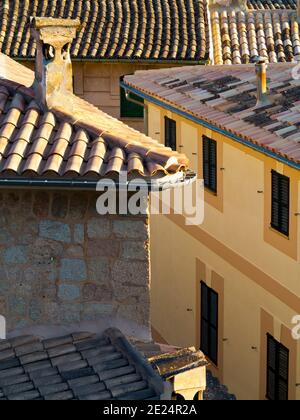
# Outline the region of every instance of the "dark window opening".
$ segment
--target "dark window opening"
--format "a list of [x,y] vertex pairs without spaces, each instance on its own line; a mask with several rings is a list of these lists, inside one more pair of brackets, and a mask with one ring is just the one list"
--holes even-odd
[[177,140],[176,125],[176,121],[173,120],[167,117],[165,117],[165,146],[170,148],[175,151],[177,150]]
[[288,400],[288,393],[289,371],[289,350],[284,346],[273,338],[271,335],[267,334],[267,399],[275,401],[276,400]]
[[201,345],[200,347],[204,354],[216,365],[218,365],[218,294],[214,290],[210,288],[203,282],[201,282]]
[[272,206],[271,225],[274,229],[287,236],[289,236],[289,225],[290,199],[290,179],[287,177],[280,174],[275,171],[272,171]]
[[[130,101],[126,99],[125,89],[121,87],[120,88],[120,117],[123,118],[143,118],[144,116],[144,109],[142,105],[144,104],[144,100],[138,96],[132,93],[130,93],[130,97],[136,101],[141,102],[141,106]],[[121,77],[120,81],[123,81],[123,77]]]
[[204,184],[206,188],[215,193],[217,193],[217,142],[203,135],[203,172]]

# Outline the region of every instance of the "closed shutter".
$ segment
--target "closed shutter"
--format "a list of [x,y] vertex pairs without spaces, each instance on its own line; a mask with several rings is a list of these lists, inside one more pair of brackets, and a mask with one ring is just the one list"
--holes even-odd
[[177,150],[177,138],[176,125],[176,121],[173,120],[167,117],[165,117],[165,146],[170,148],[175,151]]
[[289,222],[290,200],[290,182],[289,178],[280,174],[275,171],[272,171],[272,215],[271,226],[275,229],[287,236],[289,235]]
[[267,336],[267,398],[270,400],[288,400],[288,389],[289,367],[289,350],[280,343],[274,339],[269,333]]
[[214,290],[210,288],[203,282],[201,282],[201,349],[206,356],[216,365],[218,364],[218,294]]
[[205,136],[203,136],[203,173],[204,183],[205,187],[213,192],[217,193],[217,142]]

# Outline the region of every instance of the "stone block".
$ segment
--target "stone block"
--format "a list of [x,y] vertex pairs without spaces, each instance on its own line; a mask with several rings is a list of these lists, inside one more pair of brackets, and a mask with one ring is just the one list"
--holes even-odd
[[84,260],[80,259],[62,259],[61,261],[60,274],[60,279],[66,281],[85,281],[87,278],[87,273],[86,264]]
[[28,260],[28,251],[26,247],[27,246],[17,245],[18,246],[13,246],[8,248],[4,250],[3,255],[3,259],[5,264],[25,264]]
[[89,220],[87,226],[87,230],[88,238],[91,239],[106,239],[110,237],[111,233],[111,223],[109,219],[99,215],[98,217],[93,218]]
[[83,304],[82,319],[82,320],[87,321],[91,321],[96,320],[104,316],[111,315],[112,315],[114,311],[114,307],[112,304],[94,303],[85,303],[87,304]]
[[84,219],[88,206],[88,195],[84,193],[78,193],[80,192],[72,194],[72,195],[70,199],[69,212],[69,217],[73,219],[77,219],[80,220]]
[[50,202],[49,194],[46,192],[37,192],[34,197],[33,204],[33,213],[38,217],[47,217],[49,212],[49,200]]
[[115,258],[119,256],[120,249],[120,245],[119,241],[115,240],[108,239],[106,240],[96,239],[95,239],[88,240],[87,247],[87,256],[90,257],[104,257]]
[[76,258],[77,257],[82,258],[84,255],[83,247],[79,245],[72,245],[68,247],[65,252],[65,255],[72,258]]
[[9,312],[10,314],[14,314],[16,316],[20,316],[24,317],[26,314],[26,302],[24,298],[20,297],[13,296],[9,296],[8,300],[9,302]]
[[110,277],[110,262],[108,258],[96,258],[92,259],[88,259],[88,279],[91,281],[96,282],[99,284],[104,284],[108,282]]
[[51,212],[53,217],[62,219],[65,218],[68,212],[68,198],[66,194],[60,193],[55,193],[52,200],[52,205]]
[[122,244],[122,248],[121,257],[125,259],[136,260],[146,260],[149,258],[149,254],[148,243],[143,241],[134,241],[130,240],[132,241],[123,241]]
[[112,279],[116,284],[120,284],[132,286],[133,285],[146,286],[149,282],[149,267],[148,263],[139,262],[135,262],[127,260],[119,260],[114,263],[112,270]]
[[149,234],[148,229],[148,225],[142,220],[129,220],[124,219],[120,220],[113,220],[113,232],[117,238],[122,239],[137,239],[144,240],[148,239]]
[[84,225],[82,224],[76,224],[74,227],[74,242],[77,244],[83,244],[84,242]]
[[44,220],[40,222],[39,229],[39,233],[40,237],[50,239],[61,242],[70,243],[71,241],[71,233],[69,225],[64,223],[50,220]]
[[76,300],[80,297],[80,287],[74,285],[68,284],[61,284],[58,289],[58,296],[61,300],[65,301],[69,301]]

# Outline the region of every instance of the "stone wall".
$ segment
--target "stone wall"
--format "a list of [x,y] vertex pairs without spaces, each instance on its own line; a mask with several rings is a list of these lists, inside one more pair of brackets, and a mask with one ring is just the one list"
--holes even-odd
[[94,321],[103,316],[120,317],[137,322],[141,326],[149,328],[149,239],[148,220],[147,216],[99,216],[96,212],[96,194],[79,192],[48,192],[36,190],[31,191],[17,190],[11,191],[3,190],[0,194],[0,313],[6,317],[8,330],[36,325],[49,325],[77,323],[84,321]]

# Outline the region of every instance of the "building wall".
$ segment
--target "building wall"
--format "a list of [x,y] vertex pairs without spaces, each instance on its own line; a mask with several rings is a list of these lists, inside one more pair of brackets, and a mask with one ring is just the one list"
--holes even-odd
[[[164,64],[146,64],[124,63],[83,62],[73,61],[74,90],[75,94],[83,98],[97,107],[116,118],[120,119],[120,78],[125,75],[131,74],[138,70],[145,70],[166,67]],[[144,133],[144,123],[143,119],[137,118],[123,118],[122,121],[128,125]],[[34,70],[34,61],[21,63]]]
[[8,330],[35,325],[48,325],[78,323],[82,321],[95,321],[104,316],[121,318],[136,322],[140,326],[149,328],[149,280],[148,221],[146,216],[99,216],[96,211],[96,193],[73,192],[56,192],[12,190],[1,191],[0,235],[0,314],[6,317]]
[[[300,208],[299,199],[300,173],[244,146],[155,106],[149,104],[149,119],[150,133],[155,131],[163,143],[164,115],[177,120],[177,144],[179,150],[188,155],[193,168],[202,174],[202,154],[201,139],[204,134],[218,141],[218,196],[205,191],[205,217],[202,226],[186,226],[183,216],[151,216],[152,288],[152,322],[155,329],[167,342],[181,346],[200,345],[200,280],[205,281],[219,293],[220,300],[219,363],[213,370],[234,394],[243,399],[263,399],[265,395],[265,343],[267,331],[266,325],[273,330],[273,335],[290,349],[290,399],[300,399],[300,389],[294,385],[300,382],[300,343],[291,338],[292,318],[300,312],[299,220],[297,214]],[[272,168],[291,177],[291,236],[287,238],[270,229],[271,173]]]

